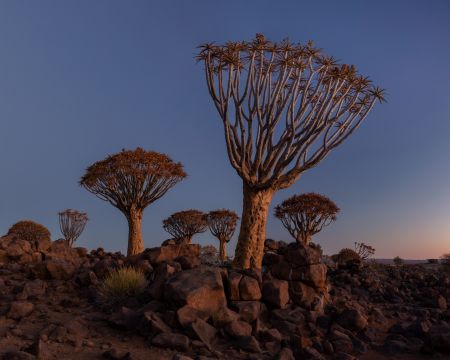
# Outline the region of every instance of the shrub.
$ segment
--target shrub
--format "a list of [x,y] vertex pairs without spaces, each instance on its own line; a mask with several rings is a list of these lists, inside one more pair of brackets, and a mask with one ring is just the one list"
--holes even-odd
[[27,220],[23,220],[25,221],[20,221],[16,223],[9,229],[7,234],[9,235],[13,234],[22,239],[32,242],[49,242],[51,238],[51,235],[48,229],[44,226],[40,224],[33,221]]
[[398,266],[403,265],[404,261],[403,259],[398,256],[396,256],[393,260],[394,265]]
[[136,269],[132,267],[122,267],[113,270],[105,277],[98,290],[101,302],[106,305],[116,306],[122,304],[131,297],[136,297],[142,293],[148,284],[144,274],[141,270]]
[[361,262],[361,258],[357,252],[349,248],[343,248],[337,255],[336,260],[337,258],[337,263],[341,265],[348,265],[354,263],[359,263]]
[[444,271],[450,274],[450,253],[448,253],[441,256],[441,264]]

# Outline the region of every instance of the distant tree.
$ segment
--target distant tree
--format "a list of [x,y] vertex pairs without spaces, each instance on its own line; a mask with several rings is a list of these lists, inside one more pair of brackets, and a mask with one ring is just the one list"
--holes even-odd
[[308,245],[313,235],[321,231],[323,227],[327,226],[332,222],[336,220],[336,215],[340,210],[335,203],[328,198],[322,195],[314,193],[306,193],[308,194],[295,195],[285,200],[275,208],[275,216],[279,219],[290,234],[299,244]]
[[439,263],[439,259],[427,259],[427,263],[430,264],[437,264]]
[[173,162],[167,155],[151,151],[146,151],[140,148],[133,150],[124,150],[119,153],[109,156],[104,160],[95,163],[87,168],[85,175],[80,179],[80,185],[101,199],[107,201],[122,212],[127,219],[129,228],[127,256],[138,254],[144,250],[141,226],[144,209],[162,196],[177,183],[187,176],[181,164]]
[[441,264],[444,271],[450,273],[450,253],[448,253],[441,256]]
[[396,256],[393,260],[394,265],[399,266],[403,265],[404,264],[404,260],[398,256]]
[[85,213],[70,209],[66,209],[66,210],[58,213],[59,217],[60,230],[64,237],[68,242],[72,248],[74,242],[76,241],[83,231],[88,220],[87,214]]
[[163,221],[163,228],[176,239],[178,243],[184,243],[188,244],[191,243],[193,235],[206,231],[207,226],[206,217],[204,213],[198,210],[191,209],[188,210],[177,212],[173,214],[169,217]]
[[358,75],[355,66],[339,65],[334,58],[323,55],[309,42],[304,45],[291,43],[287,39],[278,44],[270,41],[258,33],[255,39],[249,42],[228,42],[224,45],[206,44],[201,46],[197,59],[204,63],[207,86],[215,106],[223,122],[228,156],[231,164],[243,181],[243,206],[239,236],[235,254],[234,265],[241,268],[261,267],[263,254],[269,205],[275,192],[289,187],[307,170],[317,165],[335,148],[347,139],[360,125],[369,113],[377,100],[384,101],[383,90],[372,86],[368,78]]
[[238,219],[239,219],[238,215],[234,212],[226,209],[220,209],[218,210],[210,211],[207,216],[207,223],[210,230],[213,235],[218,239],[220,243],[219,252],[219,256],[222,261],[226,260],[227,256],[226,245],[230,240],[234,233]]
[[373,247],[362,242],[361,243],[357,242],[355,242],[355,250],[361,258],[362,260],[366,260],[372,256],[375,252],[376,251]]

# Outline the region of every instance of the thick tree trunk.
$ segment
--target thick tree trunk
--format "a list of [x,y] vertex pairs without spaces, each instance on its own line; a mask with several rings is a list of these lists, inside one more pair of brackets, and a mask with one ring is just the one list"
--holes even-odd
[[142,236],[142,228],[141,230],[142,216],[143,215],[142,211],[132,210],[127,217],[129,228],[128,243],[128,247],[127,256],[130,256],[138,254],[144,251],[144,244]]
[[273,196],[274,190],[270,189],[260,190],[254,190],[244,183],[243,190],[243,206],[240,230],[238,241],[235,252],[234,262],[234,266],[242,269],[251,268],[261,268],[264,248],[264,244],[266,239],[266,226],[269,207]]
[[220,243],[220,244],[219,254],[220,260],[225,261],[227,256],[226,245],[227,244],[225,240],[226,239],[219,239]]

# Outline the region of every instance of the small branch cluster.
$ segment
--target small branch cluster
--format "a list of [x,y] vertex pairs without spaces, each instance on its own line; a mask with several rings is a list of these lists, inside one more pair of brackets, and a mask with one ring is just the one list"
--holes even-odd
[[188,210],[177,212],[173,214],[169,217],[163,221],[163,228],[170,234],[180,243],[191,243],[193,235],[206,231],[207,225],[206,217],[204,213],[198,210],[191,209]]
[[375,252],[377,250],[371,246],[367,245],[363,243],[355,242],[355,250],[358,254],[362,260],[366,260],[372,256]]
[[88,220],[89,220],[87,214],[85,213],[70,209],[66,210],[58,213],[59,217],[59,222],[61,231],[64,237],[68,242],[72,248],[74,242],[76,241],[83,231]]
[[329,225],[331,222],[336,220],[336,215],[340,210],[334,202],[322,195],[314,193],[306,193],[308,194],[295,195],[285,200],[279,205],[275,207],[275,216],[280,220],[291,235],[299,244],[308,245],[312,236],[322,230],[323,227]]
[[221,260],[225,260],[227,255],[226,254],[226,243],[228,243],[233,235],[239,218],[235,212],[225,209],[220,209],[209,212],[206,217],[208,226],[212,234],[219,240],[220,244],[220,248],[219,255]]

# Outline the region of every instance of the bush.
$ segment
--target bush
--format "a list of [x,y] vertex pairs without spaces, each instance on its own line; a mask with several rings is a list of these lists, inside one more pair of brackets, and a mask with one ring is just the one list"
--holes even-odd
[[32,242],[50,242],[51,238],[51,235],[48,229],[44,226],[40,224],[33,221],[27,220],[23,220],[25,221],[20,221],[16,223],[9,229],[7,234],[10,235],[14,234],[22,240],[26,240]]
[[448,253],[443,255],[442,254],[441,261],[441,265],[444,271],[450,274],[450,253]]
[[398,256],[396,256],[393,260],[394,265],[398,266],[403,265],[404,261],[403,259]]
[[132,267],[122,267],[113,270],[105,277],[98,290],[101,302],[106,305],[116,306],[122,304],[131,298],[136,297],[142,293],[148,284],[144,274],[141,270],[136,269]]
[[361,263],[361,258],[357,252],[349,248],[344,248],[333,258],[337,260],[336,262],[340,265],[347,265],[355,263],[357,264]]

